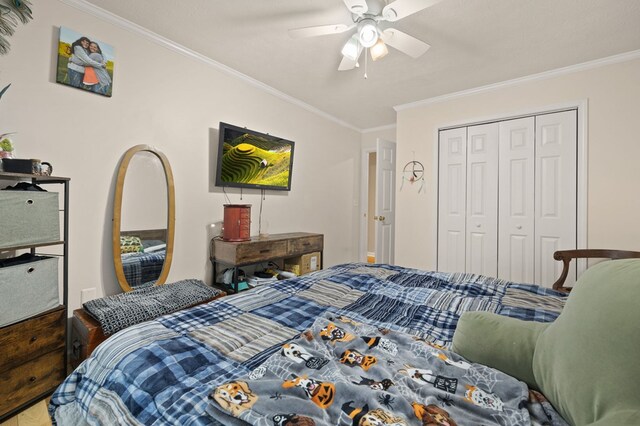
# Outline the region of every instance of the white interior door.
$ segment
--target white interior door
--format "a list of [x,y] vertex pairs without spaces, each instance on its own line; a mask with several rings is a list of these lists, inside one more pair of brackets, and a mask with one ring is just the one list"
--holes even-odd
[[[556,250],[575,249],[577,245],[577,111],[573,110],[536,116],[536,167],[535,190],[536,264],[534,282],[540,285],[551,286],[560,274],[563,265],[553,259],[553,254]],[[566,281],[566,286],[575,283],[576,274],[575,267]]]
[[376,224],[376,249],[375,253],[376,263],[381,263],[394,264],[395,218],[395,169],[396,145],[394,142],[378,139],[377,143],[376,180],[376,215],[377,219]]
[[535,228],[534,199],[535,141],[534,137],[535,123],[534,116],[500,122],[499,183],[499,225],[500,233],[498,243],[498,277],[513,282],[534,283],[534,260]]
[[467,128],[458,128],[440,131],[439,138],[439,161],[438,180],[439,184],[438,199],[438,255],[437,270],[447,272],[458,272],[465,271],[466,265],[466,179],[466,154]]
[[497,276],[498,231],[498,123],[470,126],[467,131],[467,168],[466,185],[467,189],[466,206],[466,272],[490,276]]

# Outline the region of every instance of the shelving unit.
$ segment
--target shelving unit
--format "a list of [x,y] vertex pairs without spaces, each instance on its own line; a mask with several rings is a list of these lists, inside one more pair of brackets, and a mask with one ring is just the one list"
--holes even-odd
[[61,258],[62,270],[62,302],[58,307],[6,326],[0,328],[0,381],[3,385],[0,391],[0,422],[15,415],[51,394],[67,375],[67,353],[66,346],[68,331],[68,295],[69,211],[69,178],[62,177],[0,172],[0,181],[29,182],[42,186],[61,185],[64,193],[62,212],[62,240],[28,245],[19,245],[0,248],[1,253],[28,250],[33,254],[42,254],[41,249],[45,247],[62,246],[62,254],[45,254],[48,256]]

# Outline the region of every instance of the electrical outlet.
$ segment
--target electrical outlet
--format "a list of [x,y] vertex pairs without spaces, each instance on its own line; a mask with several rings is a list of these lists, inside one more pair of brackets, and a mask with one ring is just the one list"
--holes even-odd
[[81,290],[81,303],[83,304],[87,302],[96,298],[96,288],[87,288],[89,289],[85,289]]

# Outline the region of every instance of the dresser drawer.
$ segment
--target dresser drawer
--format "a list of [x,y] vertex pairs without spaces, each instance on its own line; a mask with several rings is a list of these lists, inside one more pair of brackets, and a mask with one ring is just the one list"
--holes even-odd
[[39,256],[26,254],[16,257],[3,260],[3,264],[0,268],[0,311],[0,328],[51,310],[59,306],[58,265],[60,260],[55,257]]
[[258,242],[260,241],[249,244],[242,244],[238,245],[236,255],[236,263],[240,264],[264,261],[266,259],[271,259],[287,256],[287,241],[270,241]]
[[0,384],[0,416],[21,405],[45,394],[51,392],[61,383],[65,376],[64,359],[64,347],[48,353],[10,370],[0,373]]
[[314,235],[311,236],[293,239],[288,241],[288,255],[293,255],[310,252],[319,251],[323,250],[323,235]]
[[58,192],[10,191],[0,191],[0,229],[2,229],[2,240],[0,240],[0,248],[30,245],[34,244],[56,242],[60,240],[60,225]]
[[54,310],[21,322],[0,329],[0,371],[5,371],[34,358],[58,348],[64,348],[65,344],[65,309],[61,307]]

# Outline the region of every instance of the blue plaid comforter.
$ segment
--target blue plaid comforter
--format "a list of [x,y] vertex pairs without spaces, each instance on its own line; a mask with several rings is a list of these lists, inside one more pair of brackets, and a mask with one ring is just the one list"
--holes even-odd
[[134,288],[139,288],[152,286],[161,274],[165,259],[166,251],[161,249],[161,251],[145,253],[132,253],[127,255],[122,258],[123,271],[126,279],[130,286]]
[[353,263],[340,265],[305,276],[278,282],[130,327],[116,334],[101,345],[60,386],[52,396],[49,409],[57,424],[76,424],[83,418],[91,424],[198,425],[215,424],[210,415],[212,407],[208,396],[214,387],[252,372],[287,341],[292,340],[312,325],[316,317],[327,312],[386,328],[411,333],[435,344],[447,347],[451,342],[458,318],[465,311],[488,311],[521,319],[547,322],[555,319],[564,305],[565,296],[552,290],[530,285],[518,284],[477,275],[428,272],[396,266]]

